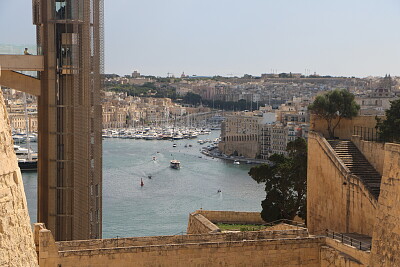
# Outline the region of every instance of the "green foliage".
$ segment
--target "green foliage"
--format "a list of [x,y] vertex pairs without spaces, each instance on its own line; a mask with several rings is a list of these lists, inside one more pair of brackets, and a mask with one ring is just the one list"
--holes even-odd
[[290,142],[287,147],[288,157],[276,154],[272,155],[269,159],[272,163],[271,165],[265,164],[250,168],[249,175],[258,183],[265,183],[266,199],[261,202],[262,209],[261,216],[267,223],[281,219],[286,219],[293,220],[296,214],[305,219],[306,211],[306,201],[307,161],[307,143],[303,138],[299,138],[294,141]]
[[378,131],[379,138],[386,142],[400,142],[400,99],[393,101],[391,101],[391,108],[385,111],[386,118],[387,119],[383,120],[379,118],[376,118],[377,122],[377,124],[376,128]]
[[242,99],[236,102],[231,101],[211,100],[207,100],[203,99],[200,95],[190,92],[189,92],[183,97],[182,102],[186,104],[197,105],[201,103],[205,106],[217,109],[225,110],[229,111],[239,111],[250,110],[252,105],[254,110],[258,104],[254,102],[251,105],[251,102],[247,102],[246,100]]
[[[341,90],[337,89],[336,90],[328,92],[323,95],[317,96],[313,103],[308,107],[314,114],[321,118],[326,120],[328,125],[327,129],[329,134],[329,138],[334,138],[334,132],[336,128],[340,123],[341,119],[345,118],[350,119],[357,116],[360,107],[354,100],[354,95],[344,89]],[[337,119],[335,123],[334,121]]]
[[183,102],[187,104],[195,105],[196,106],[200,104],[202,100],[202,97],[200,95],[190,92],[188,92],[183,98]]
[[129,85],[131,84],[118,85],[108,88],[108,90],[116,92],[124,92],[131,96],[153,97],[164,98],[169,97],[167,98],[176,99],[177,97],[176,88],[171,86],[167,84],[162,84],[158,86],[155,83],[147,82],[142,85]]

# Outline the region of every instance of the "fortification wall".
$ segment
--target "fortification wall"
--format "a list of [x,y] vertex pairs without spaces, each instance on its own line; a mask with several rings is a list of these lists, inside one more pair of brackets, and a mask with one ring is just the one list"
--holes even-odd
[[357,260],[334,249],[328,246],[321,246],[320,253],[320,259],[321,261],[320,266],[323,267],[355,267],[368,266],[363,264]]
[[310,132],[308,142],[308,164],[307,187],[307,225],[311,234],[321,233],[326,229],[344,233],[347,232],[355,232],[367,235],[372,236],[373,228],[375,221],[375,217],[377,201],[357,177],[352,175],[344,164],[339,160],[334,151],[323,137],[314,132]]
[[220,229],[214,224],[202,215],[195,212],[189,215],[188,225],[187,230],[187,234],[200,234],[205,233],[220,232]]
[[385,144],[383,143],[374,142],[361,140],[360,136],[353,135],[351,139],[351,140],[366,158],[373,167],[382,175],[383,175],[384,162],[385,154],[385,150],[384,148]]
[[0,91],[0,266],[19,266],[23,267],[30,266],[37,266],[37,260],[30,222],[22,179],[21,173],[17,161],[13,146],[13,142],[6,109],[1,89]]
[[265,224],[265,220],[264,222],[261,217],[260,212],[248,212],[226,211],[220,211],[200,210],[196,210],[195,212],[196,214],[200,214],[207,218],[210,221],[214,223],[220,223],[243,224]]
[[381,185],[381,189],[375,227],[373,235],[372,256],[371,266],[400,266],[400,184],[400,144],[385,143],[385,149],[384,170]]
[[50,231],[42,229],[39,234],[39,258],[41,267],[59,266],[60,263],[62,267],[83,266],[97,266],[101,267],[110,266],[128,267],[135,266],[310,266],[314,267],[320,266],[319,253],[319,247],[325,238],[299,238],[277,239],[262,239],[258,240],[244,239],[237,241],[217,241],[212,238],[207,242],[197,242],[187,243],[165,244],[142,246],[85,249],[64,251],[58,251],[58,245],[55,243]]
[[[376,121],[375,116],[358,116],[351,119],[342,119],[339,124],[335,130],[335,137],[342,139],[350,140],[353,134],[354,127],[362,127],[374,129],[376,125]],[[327,129],[327,124],[326,120],[318,118],[314,115],[311,115],[310,122],[310,130],[321,133],[327,139],[329,136]],[[334,125],[337,121],[333,121]],[[382,117],[381,115],[377,117]]]

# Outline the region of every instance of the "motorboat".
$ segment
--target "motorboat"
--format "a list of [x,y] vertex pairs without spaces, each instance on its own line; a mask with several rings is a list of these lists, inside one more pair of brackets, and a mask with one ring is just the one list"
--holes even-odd
[[240,165],[240,162],[237,160],[236,160],[232,163],[235,165]]
[[170,163],[170,167],[174,169],[180,169],[180,161],[176,160],[171,160]]

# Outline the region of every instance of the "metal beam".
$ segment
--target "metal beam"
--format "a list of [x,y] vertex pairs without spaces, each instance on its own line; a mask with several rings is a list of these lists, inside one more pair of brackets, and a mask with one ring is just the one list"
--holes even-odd
[[26,71],[44,71],[44,58],[43,56],[35,55],[0,55],[0,70]]
[[41,90],[41,81],[38,79],[13,71],[8,70],[4,71],[4,70],[0,72],[0,85],[8,87],[17,90],[33,95],[38,96],[40,96]]

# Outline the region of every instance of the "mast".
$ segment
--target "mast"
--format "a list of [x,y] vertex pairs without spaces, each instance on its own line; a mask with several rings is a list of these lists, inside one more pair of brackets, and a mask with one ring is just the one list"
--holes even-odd
[[29,121],[27,107],[26,94],[24,91],[23,96],[24,111],[25,119],[25,128],[27,144],[28,154],[28,160],[31,161],[32,159],[30,145],[30,139],[29,135],[30,129],[30,125]]

